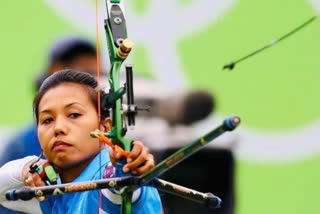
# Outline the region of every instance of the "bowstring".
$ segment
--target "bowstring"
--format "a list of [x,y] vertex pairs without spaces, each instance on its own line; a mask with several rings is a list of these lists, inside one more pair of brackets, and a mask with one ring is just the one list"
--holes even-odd
[[[99,88],[101,82],[100,75],[100,52],[99,33],[99,0],[96,0],[96,72],[98,88]],[[97,99],[98,119],[98,124],[100,127],[101,119],[101,103],[100,90],[98,90],[97,93]],[[97,212],[98,214],[101,212],[99,212],[102,206],[102,194],[100,189],[99,194],[99,202]],[[102,165],[102,160],[101,155],[102,143],[103,142],[99,141],[99,156],[100,168]],[[99,170],[100,174],[100,180],[102,177],[101,169]]]

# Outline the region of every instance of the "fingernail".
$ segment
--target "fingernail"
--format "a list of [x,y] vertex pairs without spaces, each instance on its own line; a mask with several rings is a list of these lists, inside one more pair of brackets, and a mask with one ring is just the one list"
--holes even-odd
[[117,159],[121,158],[121,154],[120,153],[116,153],[116,157]]
[[125,167],[123,168],[123,172],[127,173],[129,170],[129,168]]
[[132,162],[132,158],[128,158],[127,160],[128,164],[130,162]]
[[43,197],[42,195],[40,198],[39,196],[39,201],[44,201],[45,199],[44,195]]

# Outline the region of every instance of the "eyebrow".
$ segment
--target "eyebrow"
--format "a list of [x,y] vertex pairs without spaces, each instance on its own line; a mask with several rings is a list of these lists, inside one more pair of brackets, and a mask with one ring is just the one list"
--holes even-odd
[[73,105],[79,105],[83,107],[84,107],[81,103],[77,102],[72,102],[74,103],[71,103],[65,106],[65,108],[68,108],[72,106]]
[[[85,107],[83,105],[77,102],[73,102],[71,103],[66,105],[65,108],[68,108],[74,105],[79,105],[83,107]],[[40,112],[39,113],[39,114],[44,113],[49,113],[52,111],[48,109],[46,109]]]

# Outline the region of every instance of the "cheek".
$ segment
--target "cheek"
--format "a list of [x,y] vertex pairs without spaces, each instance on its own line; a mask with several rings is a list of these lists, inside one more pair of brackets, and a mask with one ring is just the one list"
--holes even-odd
[[78,140],[76,148],[76,152],[74,152],[70,158],[71,159],[72,159],[75,161],[80,160],[84,160],[92,157],[96,155],[100,151],[101,147],[99,142],[98,139],[94,138],[91,138],[89,134],[87,134],[80,136],[83,138],[78,138]]
[[43,151],[45,156],[49,155],[48,154],[48,150],[49,140],[50,139],[45,130],[46,129],[44,129],[40,127],[38,127],[38,129],[37,133],[39,142],[41,147]]
[[99,128],[99,124],[98,117],[95,111],[91,111],[81,122],[83,124],[81,124],[83,131],[83,132],[87,134],[87,136],[90,136],[90,134],[93,130],[94,131]]
[[88,147],[93,146],[99,144],[99,142],[96,138],[92,138],[90,135],[91,132],[96,130],[97,128],[98,130],[98,121],[93,117],[87,117],[85,121],[84,119],[81,123],[76,125],[78,126],[77,133],[72,133],[76,135],[75,137],[80,141],[83,146],[87,148]]

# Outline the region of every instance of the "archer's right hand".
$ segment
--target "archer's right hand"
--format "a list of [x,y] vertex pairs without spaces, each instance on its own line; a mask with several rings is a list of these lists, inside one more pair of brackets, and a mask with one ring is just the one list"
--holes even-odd
[[[30,161],[23,167],[22,173],[23,179],[25,186],[33,187],[37,187],[46,186],[45,182],[43,181],[38,173],[33,173],[33,174],[29,172],[30,166],[35,160],[34,159]],[[40,166],[45,164],[49,161],[41,159],[37,162],[37,165],[41,165]],[[44,196],[36,198],[40,201],[46,200],[45,199],[45,197],[42,197]]]

